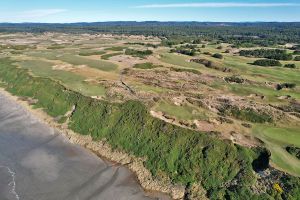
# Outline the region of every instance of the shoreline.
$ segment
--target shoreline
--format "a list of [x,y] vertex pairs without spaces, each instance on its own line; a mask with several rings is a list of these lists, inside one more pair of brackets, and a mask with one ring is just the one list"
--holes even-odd
[[180,185],[173,185],[170,181],[166,180],[158,180],[152,177],[151,172],[143,166],[144,159],[133,156],[118,150],[114,150],[104,141],[93,141],[91,136],[81,135],[71,130],[69,130],[66,124],[60,124],[56,122],[53,118],[47,114],[41,109],[33,109],[29,102],[25,100],[21,100],[19,96],[14,96],[3,88],[0,87],[0,93],[20,105],[26,110],[32,114],[43,123],[51,127],[58,130],[60,134],[61,134],[68,138],[69,142],[79,145],[90,151],[98,156],[98,157],[106,159],[114,163],[116,163],[128,168],[136,177],[140,185],[144,190],[147,195],[156,197],[155,193],[159,193],[166,194],[173,199],[178,200],[183,199],[185,194],[185,187]]

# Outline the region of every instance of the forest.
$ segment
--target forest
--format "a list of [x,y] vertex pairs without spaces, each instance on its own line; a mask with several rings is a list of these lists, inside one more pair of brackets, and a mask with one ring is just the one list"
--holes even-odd
[[300,41],[300,22],[282,23],[261,22],[253,23],[248,23],[200,22],[163,22],[149,21],[143,22],[125,21],[123,22],[106,22],[84,23],[58,24],[34,23],[13,24],[9,23],[4,23],[0,24],[0,33],[29,32],[37,33],[52,32],[77,33],[109,33],[133,35],[157,36],[168,39],[167,43],[172,44],[178,44],[185,41],[194,42],[192,41],[209,40],[218,40],[224,42],[233,44],[238,47],[265,46],[270,46],[278,44],[292,43],[296,43]]

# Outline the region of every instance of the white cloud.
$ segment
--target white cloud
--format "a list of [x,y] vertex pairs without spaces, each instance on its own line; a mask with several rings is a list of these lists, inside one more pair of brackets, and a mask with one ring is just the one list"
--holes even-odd
[[237,3],[225,2],[223,3],[188,3],[168,4],[151,4],[136,6],[133,8],[221,8],[240,7],[283,7],[300,6],[300,4],[298,3]]
[[53,15],[61,13],[68,11],[64,9],[36,9],[38,10],[34,10],[24,11],[19,14],[19,15],[24,18],[30,18],[43,17],[51,15]]

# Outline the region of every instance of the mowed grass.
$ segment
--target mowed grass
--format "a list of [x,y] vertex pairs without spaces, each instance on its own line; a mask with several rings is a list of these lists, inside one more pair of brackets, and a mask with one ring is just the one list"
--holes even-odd
[[296,90],[292,89],[286,89],[278,91],[274,88],[262,86],[251,85],[231,84],[224,83],[223,86],[228,88],[230,92],[231,92],[237,95],[244,96],[248,96],[252,94],[257,94],[265,96],[265,100],[269,102],[270,103],[274,102],[275,103],[279,101],[278,97],[282,96],[289,95],[293,98],[300,100],[300,92]]
[[253,130],[254,135],[256,136],[264,142],[266,146],[271,152],[271,160],[276,166],[282,170],[294,175],[300,176],[300,160],[293,156],[288,153],[285,149],[286,146],[291,145],[295,146],[300,147],[300,127],[293,127],[295,128],[288,127],[284,128],[280,127],[275,127],[264,125],[256,125]]
[[109,62],[100,60],[96,60],[85,58],[81,56],[71,55],[67,54],[60,57],[59,56],[59,60],[69,63],[73,65],[84,65],[88,66],[92,68],[98,69],[104,71],[115,71],[118,67],[117,65]]
[[101,59],[105,60],[109,60],[110,58],[116,56],[124,54],[120,52],[116,53],[114,53],[102,55],[101,58]]
[[175,117],[180,120],[192,120],[196,119],[207,120],[208,118],[207,114],[205,110],[202,110],[191,105],[185,104],[181,106],[178,106],[170,102],[164,101],[160,101],[154,108],[154,110],[161,111],[167,114],[167,115]]
[[99,51],[95,50],[84,49],[80,50],[79,55],[80,56],[87,56],[98,55],[102,55],[106,53],[105,51],[101,51],[97,50]]
[[128,47],[122,46],[113,46],[115,47],[111,47],[104,49],[107,51],[122,51]]
[[38,52],[31,52],[26,54],[33,57],[45,58],[49,60],[58,60],[74,65],[85,65],[92,68],[98,69],[104,71],[114,71],[119,67],[115,64],[110,62],[105,61],[98,59],[100,60],[91,59],[84,56],[81,56],[68,53],[65,53],[61,51],[42,51]]
[[178,66],[190,68],[197,69],[201,68],[202,65],[196,63],[190,62],[188,62],[186,61],[192,57],[178,55],[171,53],[163,53],[165,54],[161,54],[161,56],[160,60],[163,62]]
[[82,93],[83,95],[90,96],[101,96],[105,95],[105,89],[102,85],[97,85],[86,82],[84,77],[77,74],[72,73],[72,72],[60,70],[54,70],[52,69],[53,63],[39,60],[30,60],[26,61],[18,62],[17,65],[23,68],[30,69],[31,73],[37,76],[43,77],[47,77],[59,81],[68,88],[75,91]]
[[265,67],[252,65],[249,63],[253,63],[253,62],[258,59],[255,58],[250,58],[238,56],[234,56],[230,54],[223,54],[224,56],[223,65],[234,69],[237,73],[241,74],[251,80],[258,81],[287,82],[292,82],[297,84],[300,85],[300,72],[299,68],[300,66],[300,62],[290,61],[279,61],[283,64],[293,63],[297,65],[299,67],[296,69],[290,69],[282,67]]
[[[199,70],[201,73],[206,74],[223,75],[224,77],[225,73],[222,72],[217,70],[208,68],[201,64],[200,64],[193,62],[187,62],[193,57],[183,55],[179,55],[171,53],[162,53],[161,56],[160,61],[177,66],[187,68]],[[203,56],[199,56],[196,58],[206,58]],[[209,58],[209,60],[214,60],[214,58]],[[219,62],[219,59],[217,59],[217,62]]]

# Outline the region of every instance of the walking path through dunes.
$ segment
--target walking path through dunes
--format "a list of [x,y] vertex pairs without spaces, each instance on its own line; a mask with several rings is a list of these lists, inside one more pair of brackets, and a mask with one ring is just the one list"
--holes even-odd
[[[178,127],[152,117],[142,103],[134,101],[130,101],[120,104],[93,99],[67,89],[53,80],[30,76],[25,69],[21,69],[11,65],[11,60],[1,59],[0,66],[0,75],[3,86],[11,93],[18,96],[29,97],[37,100],[33,107],[38,108],[43,108],[45,112],[62,123],[66,122],[70,129],[96,141],[106,141],[112,148],[141,159],[143,164],[151,173],[156,183],[163,184],[158,188],[163,189],[171,183],[175,185],[181,185],[186,187],[187,196],[201,196],[205,195],[211,199],[217,199],[225,196],[238,197],[244,199],[255,197],[263,199],[268,194],[262,193],[254,193],[250,187],[255,184],[257,175],[252,168],[253,161],[258,165],[269,160],[259,160],[267,154],[265,150],[260,148],[247,148],[234,144],[229,141],[223,141],[207,134]],[[172,191],[181,191],[179,186],[170,186],[168,192],[173,194],[173,197],[179,198],[184,195]],[[75,106],[76,108],[69,119],[64,119],[65,114]],[[142,185],[148,189],[153,189],[152,184],[144,184],[142,179],[140,179]],[[286,191],[286,194],[294,195],[294,188]],[[299,179],[287,176],[295,182],[299,182]],[[90,139],[88,143],[84,143],[87,147],[93,143]]]

